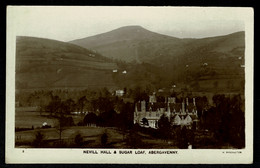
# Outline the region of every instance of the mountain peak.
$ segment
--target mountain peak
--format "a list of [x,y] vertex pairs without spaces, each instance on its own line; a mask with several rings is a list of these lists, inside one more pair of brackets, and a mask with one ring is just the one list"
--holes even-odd
[[146,29],[139,25],[131,25],[127,26],[124,26],[117,29],[115,30],[123,29],[128,30],[141,29],[146,30]]
[[129,25],[131,26],[126,26],[118,28],[107,33],[115,33],[115,35],[126,36],[130,35],[130,37],[136,36],[134,35],[140,36],[140,33],[145,34],[150,34],[155,32],[152,32],[138,25]]

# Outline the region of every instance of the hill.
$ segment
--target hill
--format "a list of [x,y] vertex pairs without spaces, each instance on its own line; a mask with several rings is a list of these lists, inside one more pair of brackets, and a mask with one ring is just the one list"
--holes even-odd
[[[161,73],[161,77],[155,79],[158,81],[163,80],[166,85],[177,83],[185,83],[195,90],[205,90],[216,91],[216,87],[224,91],[237,90],[241,91],[244,84],[244,67],[240,67],[244,65],[245,33],[243,32],[237,32],[232,34],[221,36],[198,39],[181,39],[159,34],[145,29],[139,26],[127,26],[112,31],[94,36],[71,41],[71,43],[84,47],[102,54],[103,56],[114,59],[127,62],[127,63],[132,62],[148,64],[153,67],[153,71],[158,71],[158,74]],[[137,71],[135,66],[131,66],[132,71]],[[140,71],[148,72],[144,70],[139,66]]]
[[116,69],[117,65],[108,59],[98,54],[81,47],[64,42],[54,40],[31,37],[23,37],[17,37],[16,46],[16,89],[20,90],[23,89],[27,90],[48,89],[75,89],[82,88],[105,87],[107,86],[112,87],[117,87],[111,76],[112,69]]

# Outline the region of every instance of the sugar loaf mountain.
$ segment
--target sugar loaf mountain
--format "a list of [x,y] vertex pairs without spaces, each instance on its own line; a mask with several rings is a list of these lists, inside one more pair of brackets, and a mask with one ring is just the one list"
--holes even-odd
[[125,87],[133,88],[137,86],[144,87],[148,87],[156,89],[178,87],[183,88],[184,86],[192,91],[203,92],[244,92],[244,68],[245,32],[238,32],[221,36],[197,39],[187,38],[183,39],[160,34],[148,30],[139,26],[126,26],[105,33],[68,42],[64,42],[48,39],[29,37],[17,37],[16,58],[16,90],[54,89],[56,88],[79,89],[99,87],[106,87],[110,89],[121,89]]
[[224,91],[243,90],[244,82],[244,62],[245,36],[244,32],[239,32],[223,36],[198,39],[181,39],[159,34],[145,29],[139,26],[127,26],[109,32],[86,38],[71,41],[71,43],[93,50],[109,58],[126,62],[125,68],[129,71],[128,78],[120,81],[127,81],[128,85],[133,81],[139,83],[139,85],[146,84],[153,84],[157,87],[166,87],[177,83],[181,84],[186,83],[194,90],[213,91],[220,90]]

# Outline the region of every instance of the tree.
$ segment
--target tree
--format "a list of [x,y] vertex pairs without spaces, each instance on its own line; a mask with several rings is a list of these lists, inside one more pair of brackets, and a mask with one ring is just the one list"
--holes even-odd
[[46,111],[49,111],[50,115],[54,114],[53,113],[55,114],[59,112],[60,112],[60,110],[61,100],[59,96],[53,96],[51,101],[50,102],[46,107]]
[[142,137],[137,133],[138,132],[131,129],[128,133],[126,140],[126,144],[130,147],[129,148],[137,149],[136,148],[144,147],[144,145],[142,141]]
[[97,124],[97,122],[98,118],[96,114],[92,113],[88,113],[84,118],[83,123],[85,124],[83,125],[93,124]]
[[111,95],[107,88],[105,87],[101,90],[100,95],[100,97],[110,98],[111,96]]
[[76,145],[76,147],[82,147],[83,145],[83,141],[84,143],[82,135],[79,133],[77,133],[74,139],[74,141]]
[[42,147],[44,143],[43,144],[44,135],[41,131],[37,131],[35,134],[35,138],[33,142],[33,146],[38,147]]
[[83,96],[80,98],[79,99],[77,103],[79,108],[80,113],[81,112],[85,111],[84,110],[85,105],[88,100],[87,100],[86,96]]
[[180,149],[187,149],[188,145],[188,144],[187,129],[185,125],[184,127],[182,127],[179,133],[178,146]]
[[231,100],[230,102],[231,106],[230,113],[232,120],[233,121],[229,123],[229,127],[231,134],[229,134],[229,138],[233,145],[237,147],[238,148],[243,148],[245,145],[245,115],[243,107],[244,105],[244,100],[243,102],[240,95],[235,95]]
[[67,107],[64,102],[61,102],[59,108],[58,106],[58,111],[55,116],[57,122],[56,127],[55,125],[57,131],[59,135],[59,142],[61,146],[62,142],[62,132],[67,128],[65,127],[72,126],[74,125],[73,118],[71,117],[67,117],[66,118],[65,113],[67,109],[66,109]]
[[108,112],[114,110],[114,103],[112,101],[111,102],[109,98],[105,97],[99,97],[98,102],[97,100],[98,108],[101,114],[105,112]]
[[221,103],[225,98],[225,95],[221,94],[222,95],[217,94],[219,95],[215,95],[212,97],[213,103],[216,105],[214,106],[218,108]]
[[171,137],[171,130],[172,130],[170,121],[169,121],[168,117],[165,116],[165,114],[163,114],[158,121],[158,126],[160,134],[162,138],[167,139]]
[[215,105],[215,107],[211,107],[207,112],[203,114],[203,118],[205,118],[205,127],[213,131],[215,136],[218,141],[218,142],[221,146],[224,143],[228,143],[236,147],[241,148],[245,146],[245,139],[244,135],[245,123],[244,113],[242,109],[244,103],[241,99],[240,95],[236,95],[232,97],[230,96],[226,97],[225,95],[214,95],[213,97],[213,101]]
[[138,86],[134,88],[133,93],[133,97],[135,101],[135,102],[144,100],[147,101],[149,100],[149,96],[144,90],[143,92],[140,86]]
[[196,100],[196,106],[198,114],[198,117],[202,123],[202,124],[204,123],[204,119],[203,119],[202,115],[207,109],[209,102],[208,104],[208,100],[206,96],[202,96],[204,97],[197,97]]
[[123,103],[122,101],[122,107],[120,111],[120,114],[118,116],[118,121],[119,119],[118,124],[119,128],[124,129],[131,129],[133,126],[133,122],[134,118],[133,113],[134,109],[134,105],[128,102],[129,103]]
[[157,98],[157,102],[165,102],[165,97],[163,96],[157,96],[156,100]]
[[108,136],[106,132],[104,132],[101,137],[101,145],[104,147],[106,147],[108,139]]
[[57,122],[58,122],[56,126],[55,126],[57,133],[58,131],[59,137],[59,145],[63,144],[62,143],[62,133],[65,129],[64,121],[64,117],[63,116],[59,116],[61,117],[58,117]]
[[100,119],[99,121],[101,122],[99,124],[102,126],[111,126],[109,127],[117,126],[118,119],[118,115],[113,109],[102,113],[101,112]]
[[129,94],[127,92],[127,88],[125,86],[123,90],[124,91],[124,95],[125,95]]
[[74,111],[74,108],[75,104],[74,99],[73,101],[70,97],[70,99],[67,99],[64,103],[64,105],[66,109],[64,109],[64,110],[66,114],[70,114],[70,112]]

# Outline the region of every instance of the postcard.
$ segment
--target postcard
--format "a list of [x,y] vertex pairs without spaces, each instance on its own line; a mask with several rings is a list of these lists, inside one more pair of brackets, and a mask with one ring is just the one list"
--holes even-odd
[[253,65],[254,13],[253,8],[241,7],[170,7],[160,6],[156,7],[140,6],[136,7],[108,6],[7,6],[6,89],[6,163],[117,163],[140,164],[250,164],[253,160]]

